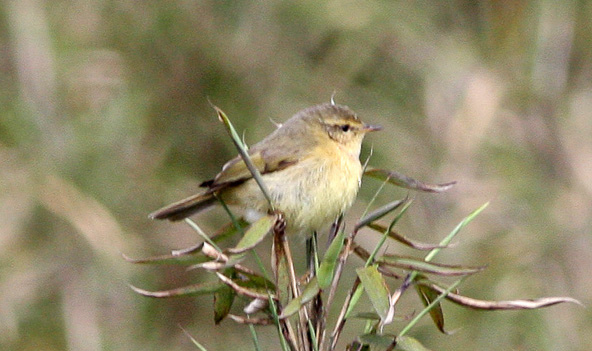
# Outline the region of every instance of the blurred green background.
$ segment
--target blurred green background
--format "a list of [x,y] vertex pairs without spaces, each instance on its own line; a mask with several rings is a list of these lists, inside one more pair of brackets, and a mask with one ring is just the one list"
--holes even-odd
[[[367,137],[363,157],[373,148],[372,164],[428,182],[459,181],[447,194],[410,194],[417,199],[399,227],[402,233],[417,240],[437,242],[473,209],[490,200],[491,206],[460,234],[456,245],[440,256],[441,262],[476,265],[487,264],[490,268],[463,284],[462,293],[481,299],[510,299],[568,295],[590,305],[592,296],[592,1],[262,1],[2,0],[0,12],[0,350],[196,350],[179,324],[211,350],[253,350],[247,328],[228,321],[214,327],[210,297],[152,300],[131,292],[128,283],[154,291],[209,279],[205,274],[180,267],[143,267],[124,262],[121,252],[136,258],[160,254],[198,242],[196,235],[185,225],[149,221],[147,213],[196,191],[199,182],[212,176],[235,151],[209,105],[208,98],[225,111],[251,144],[275,129],[270,119],[279,123],[303,108],[334,98],[358,112],[366,122],[382,124],[385,130]],[[588,350],[592,342],[592,311],[573,305],[560,305],[537,311],[476,312],[445,304],[448,329],[457,331],[453,336],[440,335],[427,319],[411,333],[433,350]],[[367,178],[348,222],[360,214],[379,182]],[[278,350],[274,328],[258,328],[264,349]],[[215,230],[222,212],[212,212],[197,219],[207,231]],[[408,191],[391,187],[378,198],[383,202],[406,196]],[[413,298],[397,314],[409,314],[421,307]],[[377,239],[362,235],[368,246]],[[396,322],[389,331],[394,332],[404,324]],[[351,329],[345,341],[360,331]],[[396,243],[389,250],[402,250]]]

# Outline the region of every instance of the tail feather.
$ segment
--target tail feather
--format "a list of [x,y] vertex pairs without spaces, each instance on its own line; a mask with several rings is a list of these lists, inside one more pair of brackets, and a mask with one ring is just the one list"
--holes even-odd
[[178,221],[186,218],[194,214],[202,211],[212,206],[216,202],[216,198],[212,192],[206,191],[206,192],[194,195],[164,207],[148,215],[152,219],[160,219],[158,220],[166,219],[172,221]]

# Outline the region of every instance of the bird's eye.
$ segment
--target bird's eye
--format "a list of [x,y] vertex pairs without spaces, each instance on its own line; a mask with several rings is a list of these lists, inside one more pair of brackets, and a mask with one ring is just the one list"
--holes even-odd
[[351,129],[350,125],[346,124],[345,125],[341,125],[340,128],[343,132],[347,132],[351,130]]

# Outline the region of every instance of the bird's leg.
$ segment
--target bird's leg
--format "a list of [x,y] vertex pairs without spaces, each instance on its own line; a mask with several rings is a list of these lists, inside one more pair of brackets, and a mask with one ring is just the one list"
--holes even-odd
[[[309,312],[309,326],[313,327],[309,329],[309,340],[311,343],[316,343],[317,349],[319,345],[324,326],[324,316],[322,296],[319,292],[311,302]],[[316,230],[311,237],[307,239],[306,243],[307,265],[308,269],[307,274],[309,281],[315,277],[317,273],[319,265],[318,242],[318,236]],[[312,336],[311,329],[315,331],[315,335]]]
[[308,273],[309,277],[314,277],[316,274],[318,266],[318,246],[317,233],[318,232],[314,231],[311,237],[306,240],[306,256]]

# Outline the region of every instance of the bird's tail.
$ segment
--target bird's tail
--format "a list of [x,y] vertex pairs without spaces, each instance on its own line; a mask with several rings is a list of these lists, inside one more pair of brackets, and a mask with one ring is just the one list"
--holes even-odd
[[166,206],[150,214],[149,217],[153,219],[167,219],[171,221],[178,221],[186,218],[193,214],[200,212],[212,206],[217,201],[212,191],[205,191],[207,192],[200,193]]

